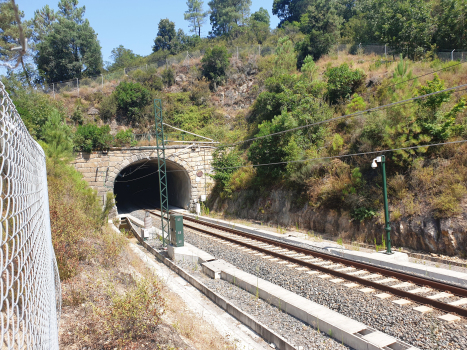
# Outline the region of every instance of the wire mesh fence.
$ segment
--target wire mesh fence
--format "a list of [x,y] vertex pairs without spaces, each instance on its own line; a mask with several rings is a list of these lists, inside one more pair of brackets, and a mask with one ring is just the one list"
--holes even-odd
[[0,259],[1,281],[0,279],[1,319],[0,329],[2,349],[58,349],[58,323],[61,307],[60,281],[51,238],[45,158],[44,152],[29,134],[6,91],[4,85],[0,82],[1,111],[0,116],[0,171],[1,175],[0,190],[0,222],[1,240]]
[[[83,89],[90,89],[93,91],[104,91],[106,86],[112,88],[117,86],[125,77],[135,75],[137,71],[148,72],[152,75],[156,75],[162,78],[162,72],[164,69],[176,67],[175,73],[187,73],[190,67],[195,66],[204,55],[204,50],[186,51],[164,59],[141,66],[127,67],[108,73],[97,76],[50,84],[42,86],[44,92],[54,95],[60,93],[72,95],[78,97],[83,93]],[[370,44],[340,44],[333,47],[330,52],[332,54],[375,55],[383,58],[396,57],[399,53],[388,45]],[[234,47],[229,47],[227,50],[231,55],[233,61],[247,60],[266,56],[275,53],[276,47],[257,45],[252,46]],[[467,52],[463,52],[455,51],[437,52],[437,57],[443,61],[467,61]]]

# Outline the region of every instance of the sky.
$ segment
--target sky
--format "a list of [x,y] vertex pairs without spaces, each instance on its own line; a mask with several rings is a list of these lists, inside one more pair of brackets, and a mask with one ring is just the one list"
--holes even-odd
[[[98,35],[98,39],[102,48],[103,62],[110,61],[111,50],[121,45],[137,54],[145,56],[152,52],[153,41],[157,34],[159,19],[168,18],[175,23],[176,29],[180,28],[189,33],[188,22],[184,20],[184,13],[187,9],[186,0],[170,0],[164,1],[156,0],[79,0],[79,6],[86,6],[85,17]],[[48,5],[56,11],[59,0],[16,0],[19,9],[25,13],[25,20],[33,17],[34,11]],[[252,0],[251,13],[255,12],[261,7],[267,9],[271,17],[271,27],[275,28],[279,22],[278,18],[272,15],[272,8],[273,0]],[[205,38],[211,28],[208,17],[200,35]],[[209,8],[208,0],[204,0],[204,8],[206,12]]]

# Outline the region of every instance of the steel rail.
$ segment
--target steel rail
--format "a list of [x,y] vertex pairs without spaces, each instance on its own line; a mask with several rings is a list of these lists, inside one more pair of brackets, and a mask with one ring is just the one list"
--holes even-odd
[[[457,296],[467,296],[467,291],[466,289],[420,277],[363,263],[340,257],[334,256],[270,239],[238,230],[194,219],[187,216],[183,216],[185,221],[186,220],[210,227],[273,245],[302,254],[311,255],[342,264],[396,278],[403,281],[409,281],[422,286],[428,286],[443,291],[448,291]],[[398,289],[342,272],[337,271],[276,252],[249,243],[243,242],[231,237],[227,237],[220,234],[184,223],[183,225],[199,231],[261,252],[290,262],[317,270],[351,281],[405,298],[412,300],[420,304],[429,305],[437,309],[462,316],[467,318],[467,309],[445,303]],[[153,215],[159,216],[160,215],[148,210]]]

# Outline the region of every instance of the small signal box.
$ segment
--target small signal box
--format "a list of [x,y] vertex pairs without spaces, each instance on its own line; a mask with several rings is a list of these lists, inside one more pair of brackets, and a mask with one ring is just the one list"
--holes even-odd
[[170,215],[170,240],[171,244],[175,247],[183,247],[184,245],[183,219],[183,215]]

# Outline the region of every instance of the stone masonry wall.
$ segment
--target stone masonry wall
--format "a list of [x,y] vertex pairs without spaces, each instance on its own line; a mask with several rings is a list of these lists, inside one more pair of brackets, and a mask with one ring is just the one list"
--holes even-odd
[[[78,153],[75,159],[72,163],[78,171],[82,173],[84,178],[92,188],[97,190],[98,194],[104,203],[106,192],[113,192],[114,186],[114,182],[119,172],[131,164],[143,159],[153,159],[157,160],[157,154],[156,147],[141,147],[137,148],[113,148],[106,152]],[[205,193],[205,180],[208,196],[213,183],[212,178],[207,175],[213,172],[211,166],[213,147],[209,146],[203,146],[191,148],[186,148],[186,146],[166,146],[166,160],[171,161],[175,163],[186,171],[190,179],[191,192],[190,209],[199,200],[201,195]],[[199,171],[204,172],[201,177],[196,176]]]

